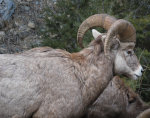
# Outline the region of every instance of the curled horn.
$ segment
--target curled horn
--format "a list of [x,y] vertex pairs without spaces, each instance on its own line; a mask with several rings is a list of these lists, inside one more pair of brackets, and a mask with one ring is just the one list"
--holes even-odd
[[80,47],[82,48],[84,47],[82,43],[82,41],[83,37],[87,30],[93,27],[99,26],[100,27],[105,28],[103,29],[108,30],[112,24],[116,21],[116,18],[113,17],[106,14],[96,14],[94,15],[93,15],[89,17],[84,21],[83,22],[80,26],[78,30],[77,37],[77,41]]
[[106,39],[105,40],[104,49],[105,55],[109,55],[110,47],[110,41],[114,36],[118,34],[119,36],[120,43],[121,42],[136,42],[136,31],[133,25],[129,22],[125,20],[121,19],[120,19],[116,21],[110,28],[107,33]]
[[136,117],[138,118],[150,118],[150,109],[148,109],[144,111],[138,116]]

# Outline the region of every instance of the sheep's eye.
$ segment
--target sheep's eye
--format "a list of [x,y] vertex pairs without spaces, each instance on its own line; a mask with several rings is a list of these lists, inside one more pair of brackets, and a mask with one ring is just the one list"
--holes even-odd
[[131,51],[127,51],[127,54],[130,55],[133,53]]
[[125,52],[125,56],[131,56],[133,54],[132,51],[128,51],[130,50],[126,51]]

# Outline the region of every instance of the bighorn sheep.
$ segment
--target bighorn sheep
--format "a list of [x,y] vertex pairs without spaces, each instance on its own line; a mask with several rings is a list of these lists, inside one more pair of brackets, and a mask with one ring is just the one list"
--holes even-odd
[[149,108],[150,108],[150,106],[144,103],[136,93],[130,88],[125,85],[123,81],[118,77],[116,75],[105,89],[103,92],[93,104],[94,105],[91,105],[86,113],[85,117],[83,118],[136,118],[140,113]]
[[77,37],[80,45],[82,46],[82,39],[85,32],[90,28],[94,26],[100,26],[108,30],[105,41],[104,48],[101,40],[96,36],[100,37],[103,36],[94,30],[93,34],[96,39],[92,41],[88,47],[84,49],[77,53],[70,53],[66,51],[58,49],[46,48],[38,48],[25,52],[21,54],[4,54],[0,55],[0,117],[5,118],[9,118],[13,117],[18,118],[26,118],[30,117],[37,118],[72,118],[81,116],[86,108],[96,100],[96,99],[102,92],[108,84],[112,77],[116,74],[123,74],[134,79],[137,79],[137,76],[142,76],[142,68],[138,60],[133,51],[135,45],[136,37],[135,30],[132,24],[127,21],[123,20],[117,20],[113,17],[103,14],[98,14],[88,18],[88,19],[83,22],[79,28]]
[[146,110],[140,114],[137,118],[150,118],[150,109],[148,109]]

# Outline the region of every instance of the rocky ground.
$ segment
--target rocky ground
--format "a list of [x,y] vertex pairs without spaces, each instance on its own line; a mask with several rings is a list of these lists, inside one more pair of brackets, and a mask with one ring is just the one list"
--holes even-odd
[[14,0],[16,7],[14,12],[9,20],[1,23],[0,30],[0,53],[15,53],[30,49],[36,46],[40,46],[41,45],[41,41],[40,36],[41,38],[39,31],[40,30],[44,29],[44,8],[51,5],[51,1],[53,0]]

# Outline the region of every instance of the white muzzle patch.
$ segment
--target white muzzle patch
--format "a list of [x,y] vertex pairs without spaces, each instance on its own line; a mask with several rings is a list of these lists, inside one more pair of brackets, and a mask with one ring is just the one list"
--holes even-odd
[[134,73],[137,77],[141,77],[142,75],[142,73],[143,69],[141,65],[137,68],[138,69],[134,71]]

